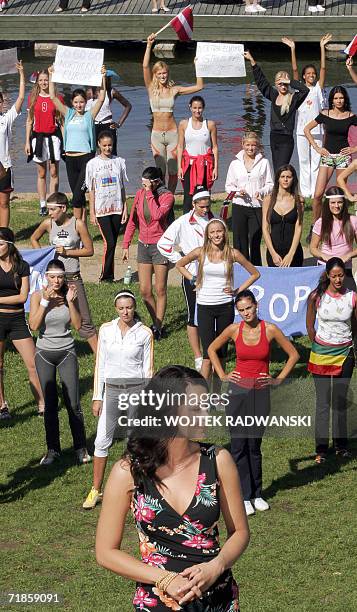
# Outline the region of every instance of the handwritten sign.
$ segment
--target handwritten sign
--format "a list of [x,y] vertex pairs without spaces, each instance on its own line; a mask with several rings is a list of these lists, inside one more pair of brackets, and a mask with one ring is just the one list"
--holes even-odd
[[17,55],[17,47],[9,49],[1,50],[0,53],[0,75],[11,74],[17,73],[16,64],[18,60]]
[[204,42],[198,42],[196,53],[196,75],[199,77],[246,77],[245,61],[243,55],[244,49],[244,45],[240,44],[210,43]]
[[102,81],[101,68],[103,64],[104,54],[104,49],[100,49],[73,47],[58,45],[56,55],[54,66],[53,82],[68,84],[77,84],[95,86],[100,86]]

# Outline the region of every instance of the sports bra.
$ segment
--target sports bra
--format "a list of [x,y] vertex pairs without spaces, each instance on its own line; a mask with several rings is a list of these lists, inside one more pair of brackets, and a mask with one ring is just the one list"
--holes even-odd
[[173,113],[174,109],[175,98],[174,96],[166,97],[155,96],[149,98],[151,110],[152,112]]

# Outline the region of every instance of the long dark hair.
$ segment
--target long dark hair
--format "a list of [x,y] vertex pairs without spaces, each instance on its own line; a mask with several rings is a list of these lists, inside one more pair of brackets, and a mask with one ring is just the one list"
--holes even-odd
[[22,256],[14,244],[15,238],[13,231],[7,227],[0,227],[0,240],[8,241],[8,255],[11,266],[11,271],[14,277],[14,282],[17,289],[21,288],[21,277],[19,272],[24,260],[23,260]]
[[301,73],[301,77],[305,82],[305,74],[307,70],[311,68],[311,70],[312,68],[315,72],[317,76],[317,70],[315,65],[313,64],[306,64],[302,69]]
[[[156,473],[159,467],[166,463],[168,456],[168,448],[169,440],[174,438],[177,434],[177,426],[165,427],[165,435],[162,434],[162,429],[157,432],[157,437],[144,437],[130,434],[128,439],[127,446],[122,458],[130,463],[130,469],[135,485],[140,485],[146,477],[158,484],[162,483]],[[184,393],[190,383],[201,385],[207,389],[207,383],[201,374],[190,368],[180,365],[171,365],[163,368],[156,373],[145,390],[146,397],[149,397],[149,392],[157,393],[161,397],[166,399],[160,411],[155,413],[163,419],[167,414],[175,415],[180,404],[178,397]],[[139,418],[149,414],[148,406],[143,406],[139,411]]]
[[349,111],[351,111],[351,105],[349,95],[345,87],[341,86],[336,86],[331,89],[328,99],[328,104],[329,110],[333,110],[333,99],[335,94],[338,93],[342,94],[344,98],[344,112]]
[[[58,269],[63,270],[64,275],[65,273],[65,267],[62,261],[57,259],[53,259],[47,264],[46,271],[47,272],[51,271],[53,269],[57,270]],[[66,303],[66,295],[68,291],[68,286],[65,280],[59,291],[62,296],[64,297]]]
[[326,291],[328,287],[330,282],[329,275],[331,271],[334,267],[338,267],[342,269],[345,274],[346,269],[345,264],[341,258],[337,257],[333,257],[328,260],[324,273],[320,277],[319,282],[316,288],[310,293],[309,298],[310,299],[315,302],[322,297],[322,296]]
[[294,167],[290,163],[282,166],[276,171],[274,181],[274,185],[270,196],[270,200],[267,212],[267,221],[269,225],[273,209],[276,203],[277,198],[279,189],[279,181],[281,174],[285,171],[291,171],[293,178],[293,180],[289,189],[289,193],[293,195],[295,204],[297,208],[299,222],[302,223],[303,213],[303,209],[301,201],[301,197],[299,191],[299,183],[296,171]]
[[326,243],[331,247],[331,236],[334,218],[329,205],[329,197],[334,196],[343,198],[343,207],[340,214],[342,223],[339,236],[344,235],[349,246],[352,246],[354,241],[354,230],[350,220],[350,215],[348,211],[348,206],[342,189],[336,186],[332,186],[326,191],[322,206],[321,217],[321,242]]

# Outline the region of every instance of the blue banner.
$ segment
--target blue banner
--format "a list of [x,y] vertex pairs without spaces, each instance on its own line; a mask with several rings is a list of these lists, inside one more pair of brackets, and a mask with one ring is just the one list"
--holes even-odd
[[[279,268],[257,267],[261,275],[258,281],[249,288],[255,295],[259,303],[259,318],[275,324],[280,328],[286,336],[302,334],[306,335],[306,313],[307,299],[310,293],[317,285],[320,277],[324,270],[324,266],[320,266],[292,268]],[[234,288],[239,287],[249,276],[243,267],[234,263]],[[235,322],[239,322],[241,320],[237,312]]]
[[42,279],[48,263],[54,258],[55,251],[54,247],[45,247],[47,248],[33,249],[29,249],[19,250],[23,258],[30,266],[30,290],[29,297],[25,305],[25,311],[29,312],[30,295],[37,290],[42,289]]

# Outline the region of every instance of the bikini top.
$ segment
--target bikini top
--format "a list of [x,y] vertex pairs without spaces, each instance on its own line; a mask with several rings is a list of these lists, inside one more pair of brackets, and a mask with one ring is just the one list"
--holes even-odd
[[151,110],[152,112],[173,113],[175,100],[174,96],[166,97],[156,96],[149,98]]

